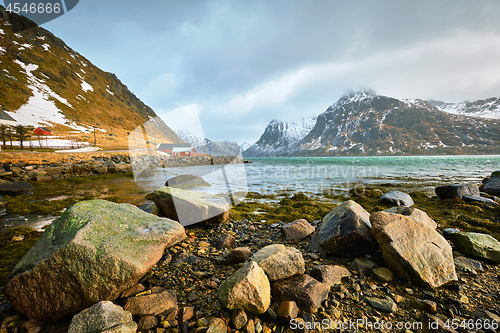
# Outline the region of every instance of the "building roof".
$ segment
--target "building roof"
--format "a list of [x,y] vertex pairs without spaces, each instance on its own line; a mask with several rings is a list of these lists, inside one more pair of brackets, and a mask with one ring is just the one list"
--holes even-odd
[[15,122],[17,121],[2,110],[0,110],[0,120],[2,120]]
[[158,150],[171,150],[175,148],[192,148],[192,144],[190,143],[182,143],[166,144],[164,143],[159,145]]
[[177,148],[173,148],[172,153],[189,152],[191,152],[193,148],[187,148],[179,147],[175,147]]
[[50,130],[44,127],[37,127],[38,130],[38,128],[44,131],[52,132]]

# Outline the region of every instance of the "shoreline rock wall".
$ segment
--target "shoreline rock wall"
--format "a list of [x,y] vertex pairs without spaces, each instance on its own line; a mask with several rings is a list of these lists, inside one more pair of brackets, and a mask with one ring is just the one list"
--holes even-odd
[[157,167],[171,167],[219,164],[233,164],[247,162],[238,157],[228,156],[220,156],[172,157],[167,157],[155,155],[144,155],[133,157],[127,155],[117,154],[109,156],[91,156],[91,160],[76,160],[72,162],[56,162],[40,164],[33,164],[28,162],[8,163],[0,164],[0,179],[15,181],[19,180],[44,181],[74,176],[85,176],[103,174],[126,173],[132,171],[132,165],[139,164]]

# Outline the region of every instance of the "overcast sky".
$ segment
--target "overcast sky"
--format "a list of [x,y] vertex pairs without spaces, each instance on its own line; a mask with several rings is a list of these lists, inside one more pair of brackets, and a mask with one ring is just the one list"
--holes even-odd
[[113,72],[136,95],[159,114],[190,105],[197,107],[205,136],[216,141],[256,141],[272,119],[289,120],[316,115],[324,111],[349,89],[370,88],[381,94],[399,98],[437,99],[451,102],[500,96],[500,1],[409,1],[265,0],[191,1],[135,0],[80,0],[79,4],[67,14],[43,26],[104,71]]

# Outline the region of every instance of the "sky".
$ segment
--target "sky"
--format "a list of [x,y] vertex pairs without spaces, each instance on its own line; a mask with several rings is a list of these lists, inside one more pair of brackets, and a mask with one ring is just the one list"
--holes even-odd
[[128,88],[159,115],[181,108],[196,109],[205,136],[214,141],[256,142],[271,119],[290,121],[300,118],[319,115],[348,91],[369,88],[381,94],[398,98],[436,99],[451,102],[500,96],[500,1],[372,0],[286,0],[169,1],[151,0],[138,1],[126,0],[81,0],[75,8],[61,17],[42,25],[102,70],[115,73]]

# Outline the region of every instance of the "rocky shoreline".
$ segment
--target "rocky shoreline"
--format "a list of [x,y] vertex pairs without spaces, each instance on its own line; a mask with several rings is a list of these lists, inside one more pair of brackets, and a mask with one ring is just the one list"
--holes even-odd
[[[114,277],[98,284],[112,296],[90,292],[78,284],[71,284],[71,295],[47,281],[43,283],[30,277],[31,272],[44,272],[33,255],[19,263],[3,292],[10,300],[0,305],[1,332],[126,332],[213,333],[234,332],[255,333],[324,331],[353,332],[378,331],[410,332],[427,331],[454,332],[496,332],[500,323],[500,246],[495,218],[500,214],[497,197],[499,173],[493,173],[480,188],[475,184],[458,184],[436,188],[437,196],[426,197],[416,192],[408,194],[369,188],[362,195],[324,199],[342,204],[319,202],[304,194],[283,193],[276,204],[268,201],[260,206],[267,214],[253,212],[266,197],[252,194],[245,203],[232,209],[223,222],[211,227],[195,224],[177,231],[148,250],[120,254],[118,240],[111,244],[101,234],[103,229],[125,228],[127,237],[138,240],[144,237],[152,241],[161,234],[155,233],[172,220],[101,200],[83,201],[68,211],[42,235],[57,246],[44,262],[51,269],[37,276],[45,279],[55,270],[54,278],[64,281],[65,276],[73,280],[70,268],[55,269],[60,262],[79,262],[95,256],[71,255],[80,246],[89,247],[77,239],[84,239],[95,247],[103,258],[129,255],[141,257],[127,261],[147,260],[147,272],[138,278],[131,274],[119,281]],[[73,227],[71,216],[94,220],[92,228]],[[42,295],[48,288],[56,302],[43,301],[40,297],[24,297],[22,292],[34,288],[28,295]],[[105,269],[93,265],[93,271],[104,272],[90,277],[104,279],[111,266]],[[97,318],[108,318],[107,327],[89,327]],[[119,217],[122,211],[129,209],[142,218]],[[116,210],[107,227],[97,223]],[[279,213],[288,207],[295,211],[285,220]],[[85,282],[94,290],[97,285],[84,277]],[[476,222],[491,228],[476,230]],[[71,299],[86,300],[79,307]],[[149,221],[135,226],[131,220]],[[302,214],[308,220],[294,219]],[[320,207],[329,207],[326,214]],[[30,251],[37,254],[36,245]]]

